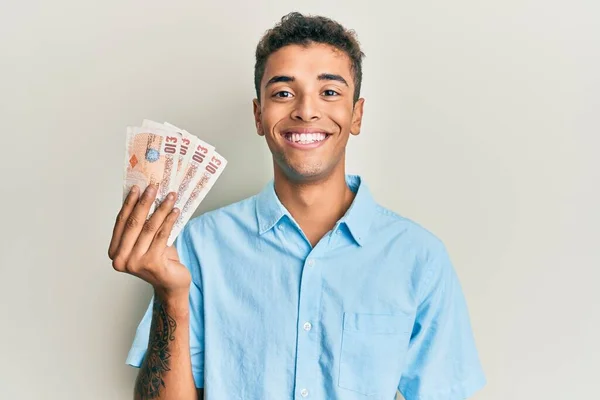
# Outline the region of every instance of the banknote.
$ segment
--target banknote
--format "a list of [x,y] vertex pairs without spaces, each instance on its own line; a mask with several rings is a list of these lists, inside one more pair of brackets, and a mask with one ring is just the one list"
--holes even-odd
[[174,183],[178,160],[177,154],[179,151],[180,139],[171,132],[156,128],[128,127],[126,139],[126,159],[124,177],[123,199],[128,193],[133,185],[137,185],[142,192],[149,185],[154,185],[158,188],[157,201],[152,205],[149,213],[152,214],[156,206],[163,201]]
[[226,159],[215,151],[215,147],[200,139],[187,131],[167,122],[161,123],[144,118],[141,126],[131,126],[127,128],[126,139],[126,153],[124,173],[123,199],[127,196],[133,185],[137,185],[142,192],[150,185],[156,186],[158,190],[156,201],[151,205],[148,216],[152,215],[154,211],[164,200],[169,192],[177,192],[177,200],[175,205],[181,212],[167,244],[172,245],[178,235],[221,174],[227,163]]
[[193,149],[196,149],[199,139],[195,136],[185,130],[167,122],[164,122],[164,125],[177,131],[182,135],[182,140],[179,158],[179,162],[176,177],[176,188],[179,188],[183,179],[185,173],[193,155],[194,155]]
[[177,191],[177,199],[174,207],[178,208],[181,210],[196,185],[201,178],[205,166],[214,154],[215,147],[198,138],[197,137],[196,145],[192,152],[192,155],[183,175]]
[[178,186],[177,179],[177,172],[179,168],[181,148],[183,141],[183,136],[178,130],[166,125],[145,118],[142,123],[142,128],[153,129],[169,132],[169,134],[166,140],[166,146],[165,150],[175,157],[174,164],[175,162],[176,167],[165,171],[164,175],[162,180],[154,203],[153,208],[158,207],[168,194],[168,193],[177,191]]
[[188,196],[184,197],[184,204],[180,211],[179,217],[174,225],[167,244],[172,245],[178,235],[185,225],[190,219],[195,211],[211,189],[227,165],[227,160],[221,155],[214,150],[210,158],[207,162],[202,164],[203,168],[202,172],[199,174],[199,178]]

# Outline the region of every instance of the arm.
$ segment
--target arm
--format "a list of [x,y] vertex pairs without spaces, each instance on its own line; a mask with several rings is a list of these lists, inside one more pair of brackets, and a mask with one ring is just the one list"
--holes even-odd
[[167,400],[171,399],[184,400],[195,400],[203,398],[203,389],[196,391],[194,383],[190,356],[189,333],[189,303],[187,297],[175,299],[160,298],[155,293],[148,349],[135,384],[135,400],[158,399]]
[[169,235],[179,215],[179,210],[173,209],[176,197],[172,192],[148,218],[150,208],[156,198],[157,188],[150,184],[142,195],[135,185],[128,195],[117,217],[108,251],[115,270],[133,275],[151,284],[154,289],[154,299],[148,345],[135,386],[134,400],[156,399],[165,400],[197,400],[190,351],[190,297],[191,273],[179,259],[178,253],[175,247],[167,245]]

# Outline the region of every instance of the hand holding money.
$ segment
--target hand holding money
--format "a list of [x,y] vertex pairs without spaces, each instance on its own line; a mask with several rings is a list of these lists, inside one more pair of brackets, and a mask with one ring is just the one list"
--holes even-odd
[[179,261],[176,250],[172,245],[176,238],[221,174],[227,163],[226,159],[216,152],[214,147],[186,131],[168,123],[162,124],[149,120],[144,120],[141,127],[127,127],[123,194],[124,202],[116,220],[109,249],[109,256],[113,261],[113,267],[118,271],[133,274],[152,284],[158,293],[187,292],[190,282],[189,272]]
[[164,298],[170,296],[186,298],[191,280],[190,272],[179,260],[176,249],[172,246],[168,247],[167,242],[172,228],[180,214],[177,209],[173,208],[175,201],[175,193],[170,193],[148,220],[145,219],[156,198],[157,188],[153,185],[148,185],[143,194],[137,186],[133,186],[125,201],[117,217],[109,247],[109,256],[113,261],[113,266],[116,271],[128,273],[138,277],[151,284],[159,296]]

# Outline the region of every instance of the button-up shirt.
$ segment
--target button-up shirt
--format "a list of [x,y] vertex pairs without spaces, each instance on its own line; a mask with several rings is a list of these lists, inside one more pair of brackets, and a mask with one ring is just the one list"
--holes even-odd
[[[272,181],[257,195],[192,219],[175,242],[181,261],[191,271],[190,306],[190,345],[193,375],[197,388],[205,387],[205,397],[210,400],[262,400],[303,399],[341,400],[376,399],[394,400],[397,388],[407,400],[464,400],[483,386],[486,380],[479,361],[464,295],[448,253],[442,241],[420,225],[377,204],[360,176],[346,176],[347,185],[356,194],[350,208],[328,233],[313,247],[293,217],[278,199]],[[152,314],[152,299],[138,329],[127,359],[128,364],[140,367],[147,348]]]

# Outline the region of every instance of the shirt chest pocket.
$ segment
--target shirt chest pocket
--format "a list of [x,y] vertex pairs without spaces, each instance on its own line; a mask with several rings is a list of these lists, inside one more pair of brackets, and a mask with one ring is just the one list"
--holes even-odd
[[374,395],[388,395],[392,398],[401,377],[412,326],[412,320],[407,314],[390,315],[355,313],[344,313],[341,350],[338,381],[338,386],[367,396]]

